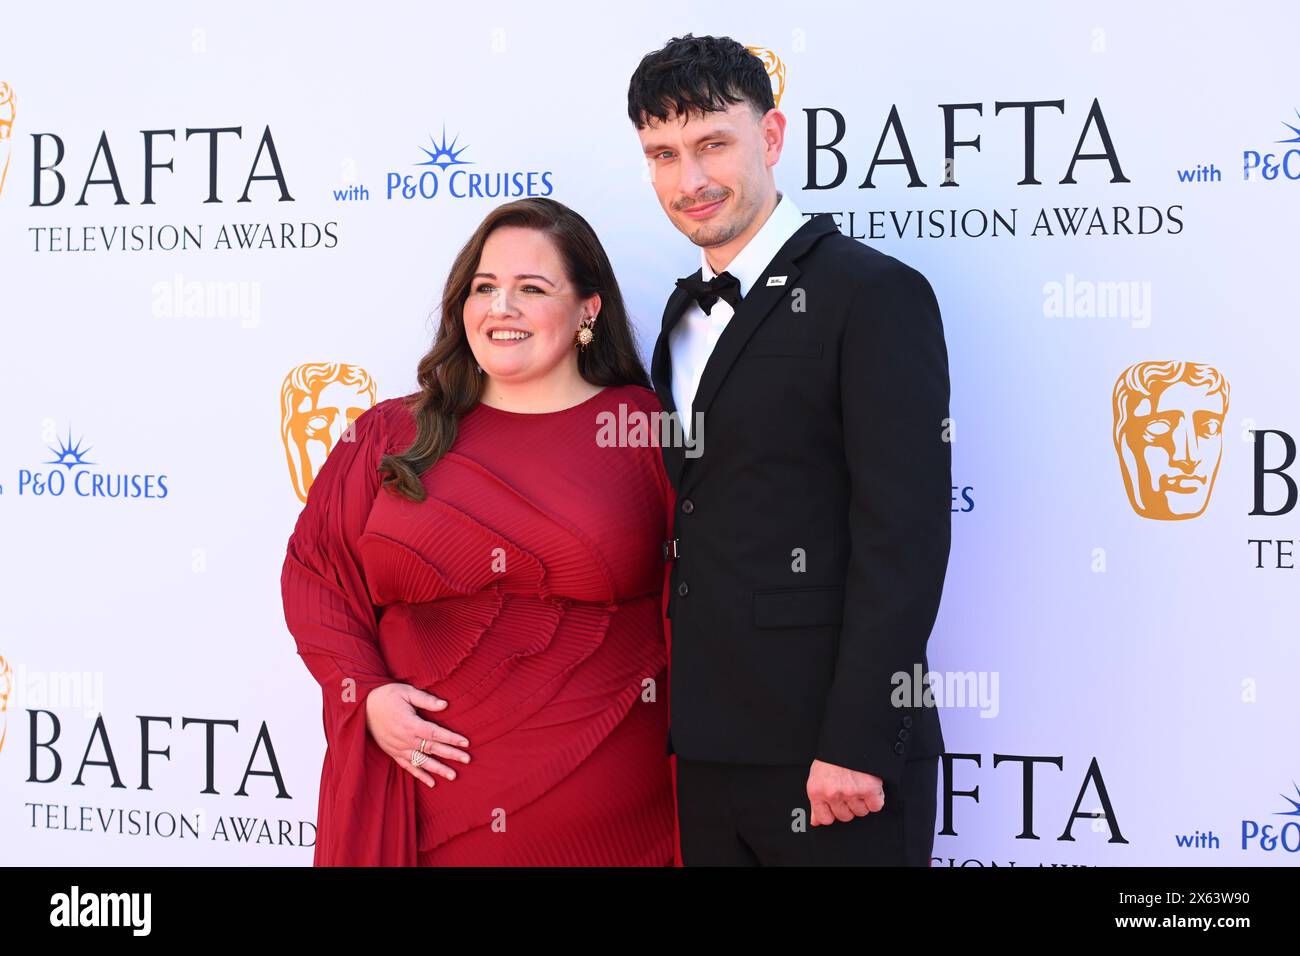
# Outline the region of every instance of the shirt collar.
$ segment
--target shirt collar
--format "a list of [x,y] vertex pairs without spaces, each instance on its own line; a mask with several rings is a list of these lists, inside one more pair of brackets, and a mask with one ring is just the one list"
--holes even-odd
[[[785,243],[802,225],[805,220],[789,194],[778,193],[779,200],[773,211],[758,231],[724,269],[739,280],[741,296],[745,296]],[[705,250],[701,248],[702,279],[707,282],[716,275],[709,264]]]

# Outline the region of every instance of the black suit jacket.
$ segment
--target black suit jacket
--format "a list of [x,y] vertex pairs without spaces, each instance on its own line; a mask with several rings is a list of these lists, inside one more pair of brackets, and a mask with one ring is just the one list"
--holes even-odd
[[[946,347],[938,305],[930,284],[917,270],[840,233],[829,214],[805,221],[748,291],[707,360],[691,412],[704,415],[697,454],[676,443],[663,447],[666,470],[676,491],[675,540],[668,609],[672,636],[669,751],[688,759],[765,764],[811,763],[814,758],[880,776],[897,787],[906,760],[944,751],[938,711],[924,702],[916,677],[928,671],[926,646],[939,606],[950,548],[951,447],[945,436],[950,390]],[[674,412],[668,335],[692,300],[678,288],[668,302],[652,362],[652,380],[664,410]]]

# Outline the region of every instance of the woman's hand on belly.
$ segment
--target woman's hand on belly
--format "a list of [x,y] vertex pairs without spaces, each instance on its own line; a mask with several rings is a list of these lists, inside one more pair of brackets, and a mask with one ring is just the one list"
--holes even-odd
[[[365,701],[367,729],[373,739],[400,767],[431,787],[435,785],[434,778],[425,768],[453,781],[457,772],[437,758],[466,764],[470,758],[461,748],[468,748],[469,742],[462,735],[421,717],[417,710],[441,710],[449,706],[445,700],[405,683],[389,683],[371,690]],[[426,758],[417,758],[421,749],[426,754]],[[413,757],[421,760],[419,765],[413,764]]]

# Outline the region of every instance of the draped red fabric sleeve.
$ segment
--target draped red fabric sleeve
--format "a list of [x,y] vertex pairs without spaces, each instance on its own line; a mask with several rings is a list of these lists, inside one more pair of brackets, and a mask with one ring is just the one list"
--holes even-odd
[[322,768],[314,865],[414,865],[416,861],[415,778],[400,768],[371,738],[366,728],[366,700],[371,689],[391,682],[378,642],[379,610],[372,605],[360,564],[357,545],[372,504],[381,488],[378,464],[387,447],[386,413],[393,399],[366,410],[331,451],[316,476],[288,543],[281,578],[285,619],[301,657],[322,690],[323,722],[327,748]]

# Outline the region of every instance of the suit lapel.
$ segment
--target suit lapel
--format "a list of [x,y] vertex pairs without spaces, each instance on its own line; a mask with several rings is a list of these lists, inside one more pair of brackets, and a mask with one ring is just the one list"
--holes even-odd
[[[690,294],[677,286],[665,307],[660,334],[657,339],[652,358],[651,369],[652,382],[666,413],[677,417],[677,413],[672,387],[671,358],[669,347],[669,334],[692,300]],[[664,445],[662,450],[666,472],[673,486],[677,487],[685,456],[683,447],[675,440]],[[702,269],[697,269],[692,277],[699,279],[702,274]],[[685,434],[681,429],[674,429],[673,435]]]
[[[665,411],[676,412],[675,401],[671,385],[671,357],[669,349],[669,334],[683,314],[691,300],[690,294],[680,287],[675,287],[667,303],[662,317],[661,330],[654,348],[651,365],[651,377]],[[697,269],[690,278],[701,278],[702,269]]]

